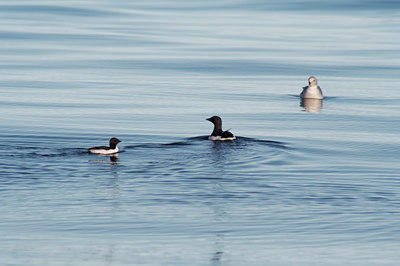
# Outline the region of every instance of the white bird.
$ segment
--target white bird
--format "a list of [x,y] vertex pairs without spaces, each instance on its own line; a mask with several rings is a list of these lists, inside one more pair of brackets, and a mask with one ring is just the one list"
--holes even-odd
[[324,99],[323,94],[321,89],[318,85],[316,77],[312,76],[308,78],[308,86],[304,87],[303,86],[303,91],[301,92],[300,97],[303,99]]

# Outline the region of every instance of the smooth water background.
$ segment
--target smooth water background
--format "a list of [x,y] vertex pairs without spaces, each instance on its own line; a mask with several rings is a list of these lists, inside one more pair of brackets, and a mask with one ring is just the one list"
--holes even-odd
[[[400,166],[399,162],[400,82],[400,5],[395,1],[247,1],[89,1],[0,1],[0,260],[2,265],[396,265],[400,259]],[[316,75],[326,97],[321,106],[308,103],[302,108],[298,95],[310,75]],[[205,118],[220,114],[225,129],[229,129],[239,137],[235,142],[214,143],[205,139],[213,127]],[[107,144],[112,135],[122,139],[118,159],[87,154],[87,147]]]

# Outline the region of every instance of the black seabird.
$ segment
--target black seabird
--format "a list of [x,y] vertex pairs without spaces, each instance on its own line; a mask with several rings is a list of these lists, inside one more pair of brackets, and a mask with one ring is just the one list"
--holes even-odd
[[117,146],[118,143],[121,142],[120,140],[114,137],[109,140],[109,147],[105,146],[101,146],[90,148],[89,151],[90,153],[99,154],[103,154],[105,155],[110,154],[114,154],[118,153],[119,150]]
[[209,137],[210,140],[233,140],[237,138],[232,134],[232,133],[227,130],[228,131],[223,131],[222,128],[222,119],[218,116],[213,116],[211,117],[206,119],[214,124],[214,128],[213,131]]

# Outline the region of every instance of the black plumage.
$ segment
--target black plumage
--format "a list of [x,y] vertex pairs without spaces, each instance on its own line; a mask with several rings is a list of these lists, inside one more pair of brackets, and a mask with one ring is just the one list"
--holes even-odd
[[211,134],[212,137],[221,137],[222,141],[224,139],[234,139],[235,137],[229,130],[223,131],[222,128],[222,119],[218,116],[213,116],[211,117],[206,119],[214,124],[214,128]]

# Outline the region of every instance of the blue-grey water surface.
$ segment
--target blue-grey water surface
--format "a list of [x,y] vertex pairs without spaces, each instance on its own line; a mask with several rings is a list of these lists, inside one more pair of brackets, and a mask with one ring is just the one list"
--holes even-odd
[[[400,4],[395,1],[283,1],[239,0],[197,1],[62,1],[0,1],[0,260],[2,265],[396,265],[400,259],[400,164],[399,160],[400,84]],[[231,142],[214,142],[207,140],[213,125],[204,119],[213,115],[222,116],[224,129],[230,129],[239,138]],[[323,101],[300,102],[298,95],[310,75],[316,75],[326,97]],[[121,140],[119,157],[103,157],[87,153],[87,148],[106,144],[113,135]]]

